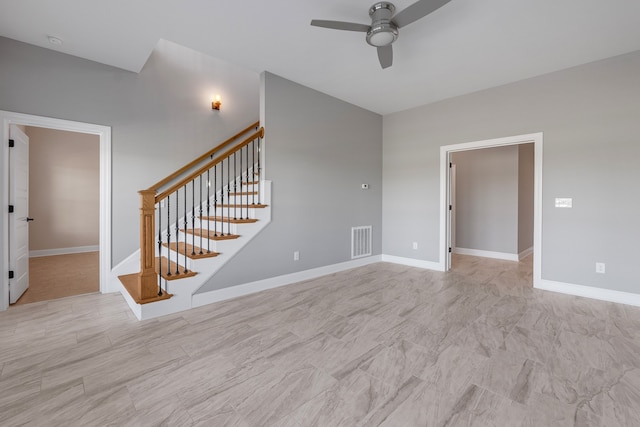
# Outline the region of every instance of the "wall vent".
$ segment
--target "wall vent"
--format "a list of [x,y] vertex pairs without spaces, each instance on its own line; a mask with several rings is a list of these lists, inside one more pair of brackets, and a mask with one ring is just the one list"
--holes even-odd
[[351,240],[351,258],[354,259],[372,255],[372,226],[360,226],[358,227],[352,227]]

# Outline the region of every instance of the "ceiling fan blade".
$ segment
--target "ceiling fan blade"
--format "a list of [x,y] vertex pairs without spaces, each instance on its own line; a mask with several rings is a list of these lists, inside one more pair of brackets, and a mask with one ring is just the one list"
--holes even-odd
[[369,31],[370,27],[369,25],[354,23],[340,21],[322,20],[315,20],[315,19],[311,21],[311,25],[314,26],[333,29],[350,31],[365,32]]
[[386,45],[388,46],[377,47],[377,51],[380,64],[383,69],[387,68],[391,66],[393,61],[393,54],[392,45]]
[[397,13],[391,20],[400,28],[410,24],[420,19],[438,9],[448,3],[451,0],[420,0]]

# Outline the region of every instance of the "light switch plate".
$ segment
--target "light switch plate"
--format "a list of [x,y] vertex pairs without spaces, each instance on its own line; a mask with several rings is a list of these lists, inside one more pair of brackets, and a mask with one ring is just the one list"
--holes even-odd
[[555,198],[555,207],[560,208],[572,208],[572,198]]

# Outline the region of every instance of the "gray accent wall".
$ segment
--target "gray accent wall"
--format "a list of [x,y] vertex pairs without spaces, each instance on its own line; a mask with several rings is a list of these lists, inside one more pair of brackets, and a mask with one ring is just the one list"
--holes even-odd
[[[265,132],[266,179],[272,181],[272,223],[227,264],[207,283],[199,289],[199,293],[347,261],[351,259],[351,226],[371,225],[373,233],[373,255],[381,255],[382,167],[382,116],[269,73],[262,75]],[[300,251],[300,261],[293,261],[293,251]],[[369,184],[369,190],[360,189],[363,183]]]
[[[160,41],[141,72],[137,74],[0,37],[0,109],[9,111],[103,125],[112,126],[112,264],[117,264],[139,248],[139,197],[137,191],[146,188],[258,119],[259,113],[260,75],[167,41]],[[222,111],[211,110],[211,99],[214,94],[222,95]]]
[[[640,51],[499,87],[384,116],[383,127],[383,254],[435,262],[439,261],[439,201],[440,179],[439,151],[441,146],[539,132],[544,134],[542,194],[542,279],[635,293],[640,293],[640,275],[638,271],[640,224],[638,217],[640,210],[640,169],[637,165],[640,153]],[[573,209],[554,208],[555,197],[573,197]],[[595,274],[595,262],[606,262],[606,274]],[[418,251],[411,250],[411,241],[422,241]]]

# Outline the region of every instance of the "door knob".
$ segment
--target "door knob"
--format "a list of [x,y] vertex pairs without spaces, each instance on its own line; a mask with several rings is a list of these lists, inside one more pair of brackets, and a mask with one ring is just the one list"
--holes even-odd
[[34,218],[27,217],[25,220],[28,222],[30,221],[34,221]]

